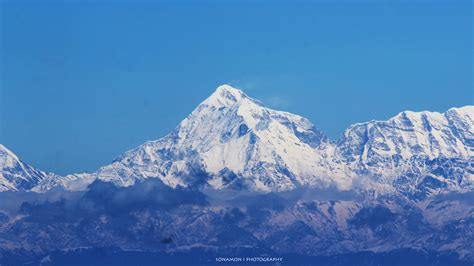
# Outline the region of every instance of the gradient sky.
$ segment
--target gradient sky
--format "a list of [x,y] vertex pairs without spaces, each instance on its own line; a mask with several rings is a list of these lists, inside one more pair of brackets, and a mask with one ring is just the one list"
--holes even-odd
[[80,1],[54,2],[0,1],[1,18],[0,61],[0,141],[16,153],[25,161],[41,169],[61,174],[94,170],[127,150],[148,140],[160,138],[169,132],[220,84],[228,83],[244,90],[247,94],[271,107],[299,114],[308,118],[319,128],[335,140],[351,123],[388,118],[403,110],[421,110],[444,111],[452,107],[473,104],[472,1],[429,1],[415,0],[383,1],[324,1],[300,2],[238,1],[179,2],[125,1],[116,2]]

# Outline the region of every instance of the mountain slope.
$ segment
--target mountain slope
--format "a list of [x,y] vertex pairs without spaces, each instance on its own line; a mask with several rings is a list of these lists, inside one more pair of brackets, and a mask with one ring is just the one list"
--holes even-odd
[[286,190],[309,184],[335,185],[346,188],[350,186],[350,181],[341,174],[339,180],[333,177],[342,171],[337,164],[332,164],[330,156],[334,149],[334,144],[330,142],[324,134],[318,130],[305,118],[285,112],[277,111],[263,107],[261,103],[249,97],[241,91],[223,84],[210,97],[203,102],[170,134],[156,141],[150,141],[126,153],[110,165],[101,168],[90,176],[81,176],[87,180],[100,179],[114,182],[120,185],[131,185],[137,180],[155,177],[162,179],[164,183],[174,187],[178,185],[184,186],[208,184],[215,188],[231,187],[262,191]]
[[53,176],[40,182],[33,190],[42,192],[58,185],[74,191],[83,189],[96,179],[110,181],[120,186],[127,186],[148,178],[158,178],[171,187],[181,186],[243,189],[253,191],[284,191],[307,185],[325,188],[333,186],[343,190],[352,189],[375,192],[374,194],[399,192],[419,199],[444,190],[465,191],[474,187],[474,106],[450,109],[446,113],[405,111],[386,121],[371,121],[350,126],[337,142],[332,142],[308,120],[300,116],[264,107],[260,102],[249,97],[244,92],[224,84],[204,101],[168,135],[155,141],[149,141],[125,153],[113,162],[92,173],[69,175],[65,177]]
[[369,165],[376,165],[383,162],[384,158],[399,159],[408,159],[414,156],[425,157],[431,159],[440,157],[455,158],[466,158],[474,156],[474,105],[460,108],[453,108],[444,113],[430,112],[417,112],[405,111],[386,121],[374,121],[352,125],[344,133],[342,138],[339,142],[338,149],[347,162],[360,162]]
[[444,113],[430,112],[417,112],[405,111],[386,121],[372,121],[353,125],[348,128],[338,142],[336,154],[352,171],[357,176],[369,176],[372,182],[388,185],[390,189],[423,197],[440,190],[462,190],[471,189],[474,183],[474,170],[473,166],[474,146],[474,105],[460,108],[453,108]]
[[212,95],[198,106],[171,134],[157,141],[151,141],[123,155],[112,164],[102,168],[87,179],[92,180],[96,178],[115,182],[120,185],[129,185],[138,180],[156,176],[172,187],[177,185],[188,186],[208,184],[214,188],[243,188],[259,191],[283,191],[306,185],[325,187],[333,185],[342,190],[356,187],[387,193],[402,189],[414,194],[426,195],[447,188],[457,190],[470,187],[474,182],[471,163],[474,152],[474,106],[453,108],[444,113],[405,111],[386,121],[373,121],[353,125],[346,130],[338,142],[332,142],[306,119],[299,116],[266,108],[259,102],[249,97],[240,90],[225,85],[219,87]]
[[[56,250],[71,250],[90,247],[118,247],[125,250],[178,252],[200,247],[218,256],[224,254],[234,254],[236,248],[265,248],[284,256],[288,254],[309,255],[337,255],[363,251],[384,252],[405,248],[411,248],[425,252],[444,252],[453,253],[470,261],[470,266],[474,260],[472,251],[474,246],[472,225],[474,221],[474,206],[471,199],[435,198],[414,203],[400,200],[384,199],[366,202],[356,198],[343,200],[335,198],[324,200],[307,198],[303,200],[286,193],[258,194],[248,197],[237,197],[222,204],[211,200],[206,204],[203,198],[197,197],[182,201],[186,197],[183,190],[175,190],[153,185],[154,180],[148,180],[134,187],[118,188],[108,184],[96,184],[88,191],[79,195],[52,202],[34,201],[24,203],[18,216],[10,217],[1,213],[0,236],[0,253],[13,252],[23,256],[36,253],[44,256]],[[420,265],[419,261],[413,263],[389,264],[394,265]],[[439,262],[438,256],[438,263],[426,265],[453,265]],[[144,205],[143,198],[152,201]],[[310,197],[319,197],[313,193]],[[386,265],[378,263],[373,265]]]
[[0,191],[5,191],[9,190],[16,191],[24,191],[29,190],[35,186],[43,180],[47,179],[48,175],[45,173],[25,163],[19,159],[16,155],[0,143]]

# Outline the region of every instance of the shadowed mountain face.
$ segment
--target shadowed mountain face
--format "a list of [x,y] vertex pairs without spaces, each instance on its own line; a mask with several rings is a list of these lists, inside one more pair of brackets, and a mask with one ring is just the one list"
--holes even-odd
[[[106,182],[96,181],[84,192],[58,192],[62,196],[54,196],[52,191],[44,193],[5,192],[0,194],[0,209],[9,209],[6,213],[0,213],[0,264],[14,261],[36,265],[42,260],[49,261],[53,266],[80,256],[88,256],[76,262],[82,265],[112,259],[116,256],[132,259],[140,254],[146,258],[159,258],[178,263],[182,260],[194,259],[211,266],[217,256],[268,256],[283,257],[286,261],[285,265],[304,265],[304,260],[337,264],[351,258],[382,265],[391,265],[394,254],[404,255],[407,265],[443,265],[440,261],[451,261],[455,266],[474,261],[472,256],[474,211],[472,195],[453,195],[443,198],[433,198],[416,202],[395,198],[364,199],[357,195],[333,195],[332,199],[324,199],[314,190],[259,194],[239,194],[234,191],[212,191],[202,191],[179,188],[173,189],[156,179],[148,179],[128,187],[118,187]],[[7,197],[21,203],[14,207],[5,204]],[[122,261],[118,265],[132,265],[140,259]],[[103,251],[103,257],[97,257]],[[442,264],[432,264],[437,261]]]

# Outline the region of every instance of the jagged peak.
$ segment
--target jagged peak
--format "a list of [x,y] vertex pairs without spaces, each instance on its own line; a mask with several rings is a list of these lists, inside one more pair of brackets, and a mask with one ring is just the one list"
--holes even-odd
[[247,96],[242,90],[238,89],[226,84],[225,84],[218,87],[213,94],[206,99],[202,104],[219,108],[220,107],[228,107],[238,103],[242,103],[243,101],[257,103],[259,102]]
[[442,117],[448,113],[455,112],[459,114],[465,114],[471,117],[474,117],[474,105],[468,105],[461,107],[455,107],[451,108],[445,112],[440,112],[425,110],[420,111],[416,111],[408,110],[402,111],[391,117],[386,120],[376,120],[372,119],[372,120],[366,122],[362,122],[351,124],[345,131],[353,129],[354,127],[365,126],[377,123],[384,123],[391,122],[406,118],[413,119],[419,118],[423,116],[426,116],[434,118],[438,118],[442,119]]
[[0,144],[0,179],[2,176],[2,171],[8,168],[11,168],[18,164],[21,164],[21,162],[17,155],[15,154],[7,148],[2,144]]
[[245,94],[242,90],[235,88],[230,85],[226,84],[224,84],[219,86],[218,86],[214,93],[214,94],[225,95],[232,95],[235,97],[240,97]]
[[354,132],[364,130],[364,128],[369,128],[381,126],[386,125],[397,125],[404,124],[408,126],[412,126],[416,124],[423,125],[427,121],[430,123],[436,121],[438,121],[440,124],[447,123],[446,119],[454,114],[455,116],[468,117],[472,120],[474,116],[474,106],[468,104],[467,106],[451,108],[445,112],[427,111],[429,110],[416,111],[406,110],[399,113],[391,117],[386,120],[372,120],[365,122],[351,124],[348,128],[345,129],[342,135],[337,142],[341,142],[341,140],[350,136]]
[[434,120],[441,121],[445,120],[447,116],[453,113],[466,116],[473,117],[474,115],[474,106],[467,106],[451,108],[444,112],[430,111],[426,110],[418,111],[413,111],[409,110],[403,111],[385,121],[378,121],[374,120],[370,122],[367,122],[364,124],[377,122],[380,123],[397,123],[401,121],[412,120],[417,121],[415,120],[428,119],[434,122]]
[[474,105],[465,105],[467,106],[458,107],[454,107],[449,109],[448,111],[452,110],[461,111],[470,112],[474,112]]
[[387,122],[392,122],[396,123],[397,121],[414,120],[419,120],[424,118],[425,117],[430,119],[443,120],[444,118],[443,113],[431,111],[424,110],[422,111],[414,111],[406,110],[408,111],[403,111],[399,113],[395,116],[387,120]]
[[466,105],[468,106],[458,107],[451,108],[445,113],[450,113],[455,112],[459,114],[467,115],[470,117],[474,117],[474,105]]
[[[472,105],[468,105],[466,106],[458,107],[454,107],[449,109],[445,112],[439,112],[426,110],[418,111],[413,111],[409,110],[403,111],[399,113],[393,117],[387,120],[388,121],[396,119],[402,117],[410,117],[408,118],[415,117],[413,118],[424,116],[437,117],[441,117],[449,113],[454,112],[462,114],[466,114],[470,116],[474,116],[474,106]],[[378,121],[381,122],[385,122],[383,121]]]

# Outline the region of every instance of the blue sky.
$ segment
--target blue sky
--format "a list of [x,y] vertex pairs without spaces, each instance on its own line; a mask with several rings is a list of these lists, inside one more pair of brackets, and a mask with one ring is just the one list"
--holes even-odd
[[303,115],[335,140],[349,124],[375,119],[386,119],[403,110],[421,110],[444,111],[452,107],[473,104],[472,7],[471,1],[382,0],[378,1],[277,1],[220,1],[197,2],[109,1],[76,1],[58,2],[0,1],[1,23],[0,56],[0,141],[26,161],[42,169],[62,174],[94,170],[127,150],[151,139],[157,139],[169,132],[220,84],[227,83],[238,87],[271,107]]

